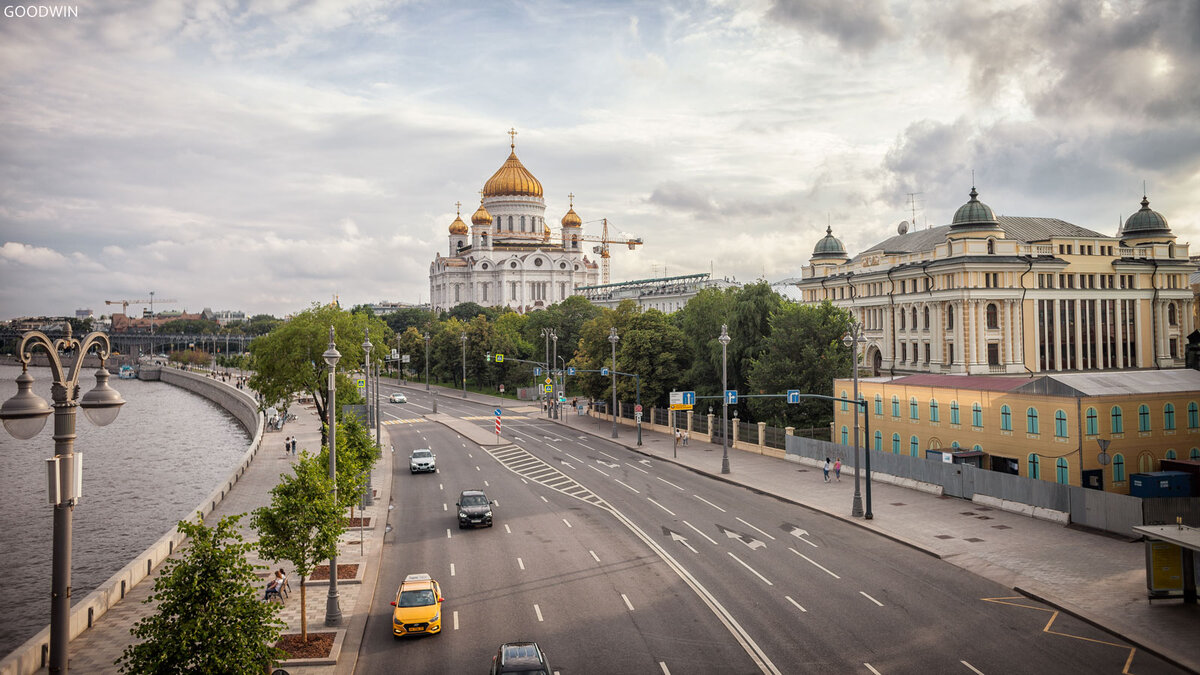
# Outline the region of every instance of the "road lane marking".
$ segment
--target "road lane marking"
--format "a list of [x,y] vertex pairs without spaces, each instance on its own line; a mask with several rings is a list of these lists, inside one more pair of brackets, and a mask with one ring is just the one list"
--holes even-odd
[[630,611],[634,611],[634,608],[630,601],[626,595],[622,593],[621,596],[629,610]]
[[455,565],[454,563],[450,563],[450,576],[455,576]]
[[466,448],[468,446],[464,443],[463,442],[462,447]]
[[599,469],[594,466],[589,464],[588,467],[602,474],[607,477],[610,477],[610,475],[602,470]]
[[875,675],[880,675],[882,674],[868,663],[864,663],[863,665],[868,669]]
[[631,486],[618,479],[615,479],[618,483],[624,486],[632,491],[636,494],[640,494],[640,491],[639,491]]
[[670,675],[670,672],[665,662],[659,662],[659,664],[663,673],[663,675]]
[[620,458],[614,456],[608,453],[599,450],[599,454],[602,454],[614,460],[619,461],[620,461]]
[[701,497],[698,495],[693,495],[693,496],[725,514],[726,510]]
[[451,538],[451,532],[450,528],[447,528],[446,531],[447,538]]
[[481,471],[480,467],[477,464],[475,467],[477,471]]
[[484,482],[485,487],[490,487],[490,485],[488,481],[486,479]]
[[648,497],[647,500],[654,504],[672,516],[676,516],[676,514],[670,510],[653,499]]
[[563,452],[569,457],[580,463],[581,463],[585,461],[567,452]]
[[568,528],[571,528],[572,526],[567,519],[566,520],[565,518],[561,520],[566,524]]
[[840,579],[838,575],[829,570],[805,555],[801,553],[793,548],[789,547],[789,549],[794,553],[835,578]]
[[444,490],[444,485],[441,483],[439,483],[439,490]]
[[631,464],[625,463],[625,465],[637,470],[645,474],[649,474],[649,472],[639,467],[635,466]]
[[521,570],[525,570],[525,567],[523,561],[521,557],[518,557],[517,560],[519,567]]
[[504,526],[507,534],[511,534],[511,530],[508,524],[506,523]]
[[982,672],[964,660],[960,660],[960,662],[972,671],[978,675],[984,675]]
[[776,538],[764,531],[741,518],[737,517],[736,519],[746,525],[759,532],[771,540],[775,540]]
[[686,525],[702,536],[709,540],[712,544],[716,545],[719,543],[700,530],[686,521],[681,521]]
[[673,487],[682,491],[685,488],[683,488],[660,477],[655,477],[659,480]]
[[447,503],[443,503],[443,510],[444,512],[448,511],[448,507]]
[[876,604],[882,608],[883,604],[868,594],[862,591],[859,593]]
[[746,563],[739,558],[732,552],[727,552],[731,557],[757,576],[769,586],[773,586],[773,583]]
[[807,612],[807,610],[793,599],[789,596],[785,596],[786,601],[787,600],[796,607],[802,612]]
[[599,557],[597,555],[593,550],[589,550],[589,552],[596,562],[599,563],[600,561]]
[[459,614],[457,610],[453,612],[453,629],[458,631],[459,627]]
[[577,445],[578,445],[594,452],[596,451],[595,449],[581,442],[577,443]]
[[468,453],[468,458],[473,458],[473,455],[470,453]]
[[542,502],[548,503],[548,499],[544,496],[539,495],[539,497],[544,501]]
[[544,620],[540,608],[538,604],[533,604],[538,622],[543,622]]

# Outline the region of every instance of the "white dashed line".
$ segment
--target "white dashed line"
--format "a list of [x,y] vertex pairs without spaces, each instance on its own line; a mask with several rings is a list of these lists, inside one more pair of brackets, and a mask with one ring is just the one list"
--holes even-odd
[[600,454],[602,454],[614,460],[619,461],[621,459],[605,452],[601,451],[600,450]]
[[470,453],[468,453],[468,458],[473,458],[473,455]]
[[960,660],[960,662],[972,671],[978,675],[984,675],[982,672],[964,660]]
[[680,521],[711,542],[712,544],[717,545],[718,543],[706,534],[697,528],[686,521]]
[[451,531],[448,527],[446,530],[446,532],[447,538],[451,538]]
[[882,608],[883,604],[871,596],[861,590],[860,593],[862,595],[876,604]]
[[683,491],[681,490],[685,489],[660,477],[655,477],[659,480],[677,489]]
[[540,608],[538,604],[534,604],[535,613],[539,622],[543,622],[544,620]]
[[564,452],[568,457],[570,457],[576,461],[581,463],[585,460],[583,460],[575,456],[570,453]]
[[450,563],[450,576],[455,576],[455,565],[454,563]]
[[663,675],[670,675],[670,672],[665,662],[659,662],[659,664],[663,673]]
[[521,570],[525,570],[525,567],[522,558],[518,557],[517,560],[519,567]]
[[649,472],[641,468],[628,463],[624,464],[629,467],[639,471],[645,474],[649,474]]
[[441,483],[439,483],[439,490],[444,490],[444,485]]
[[511,534],[511,530],[508,524],[506,523],[504,526],[507,534]]
[[654,504],[672,516],[676,516],[676,514],[659,503],[653,499],[648,497],[647,500]]
[[701,497],[698,495],[693,495],[693,496],[725,514],[726,510]]
[[589,550],[589,552],[595,561],[599,564],[600,560],[596,553],[593,550]]
[[444,512],[448,511],[448,507],[447,503],[443,503],[443,510]]
[[737,517],[736,519],[746,525],[757,531],[772,540],[777,539],[771,535],[741,518]]
[[466,448],[468,446],[464,443],[463,442],[462,447]]
[[838,575],[812,560],[812,559],[797,551],[793,548],[789,547],[789,551],[790,550],[797,555],[803,558],[815,566],[837,579],[841,579]]
[[634,611],[634,608],[627,596],[624,594],[620,594],[625,603],[629,611]]
[[539,495],[543,502],[548,503],[548,499],[544,496]]
[[459,627],[459,618],[458,611],[453,611],[453,629],[458,631]]
[[728,554],[747,569],[753,573],[757,576],[764,582],[768,585],[773,586],[773,583],[761,574],[755,570],[746,563],[740,559],[732,552],[728,552]]
[[486,479],[484,482],[485,487],[490,487],[490,485],[488,481]]
[[640,491],[639,491],[631,486],[618,479],[615,479],[618,483],[624,486],[632,491],[636,494],[640,494]]
[[786,601],[787,600],[796,607],[802,612],[807,612],[807,610],[798,603],[792,598],[789,596],[785,596]]
[[588,467],[598,472],[607,477],[611,476],[607,473],[591,465],[588,465]]
[[480,467],[477,464],[475,467],[477,471],[481,471]]
[[881,675],[878,670],[877,670],[868,663],[864,663],[863,665],[868,669],[875,675]]
[[566,524],[568,528],[571,528],[572,526],[567,519],[566,520],[565,518],[561,520]]

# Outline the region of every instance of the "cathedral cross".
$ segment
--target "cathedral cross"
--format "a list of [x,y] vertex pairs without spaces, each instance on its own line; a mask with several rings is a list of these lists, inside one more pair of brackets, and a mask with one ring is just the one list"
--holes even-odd
[[515,128],[510,128],[509,132],[506,132],[510,135],[511,141],[510,148],[515,149],[515,136],[519,133],[515,131]]

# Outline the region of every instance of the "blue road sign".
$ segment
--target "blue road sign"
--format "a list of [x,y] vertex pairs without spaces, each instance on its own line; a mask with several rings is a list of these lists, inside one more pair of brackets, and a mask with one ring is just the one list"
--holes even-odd
[[787,403],[791,404],[800,402],[800,390],[787,390]]
[[687,405],[695,405],[695,391],[681,391],[682,397],[682,404]]
[[737,404],[738,400],[738,392],[735,390],[726,390],[725,395],[727,403],[732,404]]
[[540,367],[535,367],[534,371],[534,375],[536,376],[540,376],[542,372],[542,368]]
[[494,414],[498,417],[502,415],[502,409],[500,408],[496,408],[494,412]]
[[604,376],[608,376],[609,374],[609,368],[606,367],[602,367],[601,371],[601,375]]
[[572,376],[576,375],[576,368],[574,367],[568,367],[567,370],[567,375]]

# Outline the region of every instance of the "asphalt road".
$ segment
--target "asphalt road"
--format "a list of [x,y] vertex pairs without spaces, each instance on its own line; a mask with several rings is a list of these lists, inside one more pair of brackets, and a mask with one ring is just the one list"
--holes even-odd
[[[505,428],[508,447],[482,449],[442,425],[425,421],[386,425],[396,452],[392,532],[385,541],[385,564],[360,657],[360,672],[393,672],[398,658],[415,672],[482,672],[501,641],[538,640],[560,673],[1055,673],[1174,673],[1180,671],[1106,633],[947,563],[823,514],[643,456],[596,436],[560,424],[508,415]],[[442,635],[394,643],[390,635],[390,602],[404,574],[427,571],[441,582],[446,596]],[[498,502],[495,528],[459,532],[453,510],[459,489],[481,487]],[[491,407],[441,395],[438,410],[492,429]],[[439,474],[410,476],[406,459],[412,447],[432,447],[438,454]],[[385,404],[384,418],[416,419],[430,408],[427,394],[408,390],[410,404]],[[820,474],[781,464],[803,481],[821,482]]]

